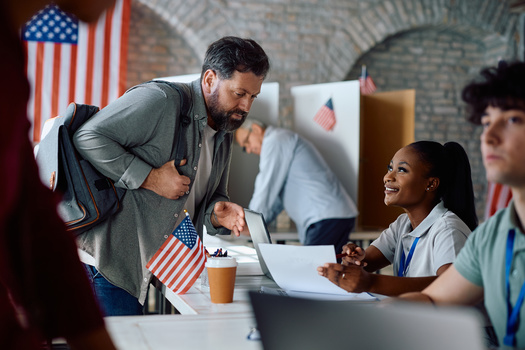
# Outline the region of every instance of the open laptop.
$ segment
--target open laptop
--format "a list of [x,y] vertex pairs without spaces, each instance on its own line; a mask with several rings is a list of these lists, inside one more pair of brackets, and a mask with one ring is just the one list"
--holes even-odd
[[373,302],[367,303],[327,300],[318,300],[275,295],[250,291],[249,294],[264,350],[315,349],[402,350],[485,350],[481,317],[475,310],[466,308],[436,307],[426,304],[402,302],[390,303]]
[[273,279],[265,263],[259,248],[259,244],[264,243],[272,243],[270,235],[268,231],[266,223],[262,214],[245,208],[244,210],[245,214],[245,220],[249,229],[251,238],[259,260],[262,272],[269,278],[273,280]]

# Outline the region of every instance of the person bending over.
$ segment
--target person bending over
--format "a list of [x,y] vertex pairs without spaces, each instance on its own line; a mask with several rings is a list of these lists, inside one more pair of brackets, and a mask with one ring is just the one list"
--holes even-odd
[[248,153],[253,153],[260,156],[259,172],[256,178],[254,191],[249,205],[250,209],[262,213],[267,222],[272,222],[284,208],[296,225],[300,242],[305,245],[334,245],[336,252],[340,252],[342,248],[348,241],[349,234],[353,230],[357,213],[356,206],[340,182],[315,147],[307,140],[291,130],[267,126],[254,119],[248,119],[236,132],[235,137],[238,144]]

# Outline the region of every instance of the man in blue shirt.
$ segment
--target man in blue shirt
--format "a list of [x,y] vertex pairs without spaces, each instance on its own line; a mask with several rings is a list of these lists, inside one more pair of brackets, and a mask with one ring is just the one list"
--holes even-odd
[[354,227],[357,214],[356,206],[340,182],[319,153],[311,143],[292,131],[270,126],[266,127],[258,120],[249,119],[236,131],[235,140],[248,153],[260,155],[259,172],[255,181],[255,189],[248,208],[262,213],[267,222],[273,221],[284,209],[296,225],[301,243],[305,245],[334,245],[337,254],[348,241],[348,236]]

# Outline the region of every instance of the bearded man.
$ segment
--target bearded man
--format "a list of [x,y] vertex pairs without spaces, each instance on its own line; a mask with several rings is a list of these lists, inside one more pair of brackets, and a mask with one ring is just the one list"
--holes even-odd
[[[77,240],[81,256],[105,316],[141,314],[152,275],[145,266],[185,216],[184,209],[188,211],[202,239],[204,225],[208,234],[241,234],[245,226],[243,207],[229,201],[227,186],[233,136],[232,132],[242,125],[256,97],[269,70],[269,60],[263,49],[253,40],[234,37],[224,37],[211,44],[206,53],[200,79],[188,84],[177,84],[182,94],[170,83],[153,81],[133,87],[121,97],[100,111],[78,130],[74,136],[75,145],[80,154],[114,182],[115,186],[126,189],[120,212],[81,235]],[[183,159],[175,164],[173,155],[174,147],[184,152]]]

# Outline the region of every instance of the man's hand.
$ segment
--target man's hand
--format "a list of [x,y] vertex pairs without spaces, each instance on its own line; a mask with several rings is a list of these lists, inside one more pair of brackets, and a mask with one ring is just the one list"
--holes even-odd
[[[181,175],[179,173],[175,166],[173,161],[169,161],[160,167],[161,168],[152,169],[150,173],[141,186],[154,192],[163,197],[170,199],[178,199],[186,194],[189,190],[190,180],[187,176]],[[186,165],[186,159],[184,159],[180,162],[179,166]]]
[[243,232],[246,226],[244,218],[244,211],[242,207],[237,204],[230,202],[225,202],[221,201],[216,203],[215,204],[211,219],[212,224],[216,227],[222,226],[232,231],[236,236],[240,236],[241,232]]

